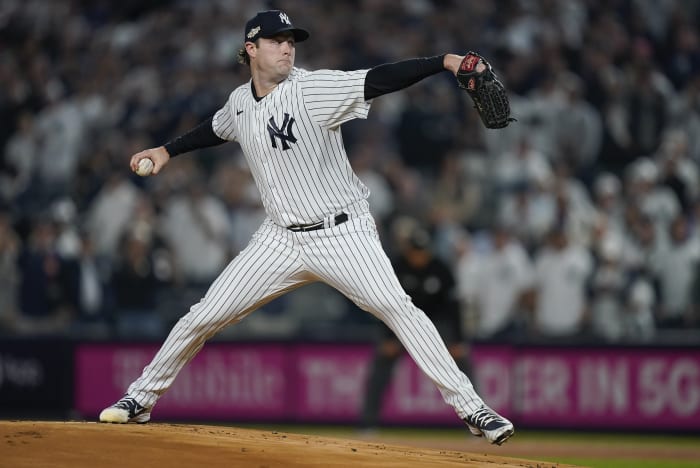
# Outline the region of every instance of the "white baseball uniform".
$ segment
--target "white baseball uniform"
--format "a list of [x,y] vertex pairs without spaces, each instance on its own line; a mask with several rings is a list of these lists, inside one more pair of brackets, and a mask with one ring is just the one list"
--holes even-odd
[[[213,117],[213,130],[220,138],[240,143],[261,194],[267,217],[245,249],[230,263],[213,283],[202,300],[179,320],[152,361],[128,390],[128,394],[146,407],[151,407],[170,386],[180,370],[201,348],[206,341],[225,326],[238,322],[251,312],[280,295],[313,281],[322,281],[339,290],[361,308],[374,314],[391,328],[420,368],[438,387],[446,402],[454,407],[460,418],[466,418],[484,404],[465,375],[459,370],[433,324],[403,290],[383,249],[366,200],[370,192],[353,172],[344,149],[339,125],[355,118],[366,118],[371,104],[364,96],[366,70],[348,72],[324,70],[311,72],[295,67],[290,76],[262,99],[255,99],[250,82],[235,89],[226,103]],[[306,232],[291,231],[288,226],[313,224],[323,222],[323,228]],[[344,212],[348,218],[336,218]]]

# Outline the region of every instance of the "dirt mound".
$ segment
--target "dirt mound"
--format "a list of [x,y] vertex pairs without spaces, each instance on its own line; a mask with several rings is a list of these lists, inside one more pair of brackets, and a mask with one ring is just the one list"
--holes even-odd
[[10,468],[40,467],[63,468],[114,468],[243,467],[268,468],[317,467],[380,467],[384,468],[439,467],[540,467],[563,466],[550,463],[446,450],[439,450],[297,434],[199,425],[152,424],[142,425],[116,425],[81,422],[0,421],[0,466]]

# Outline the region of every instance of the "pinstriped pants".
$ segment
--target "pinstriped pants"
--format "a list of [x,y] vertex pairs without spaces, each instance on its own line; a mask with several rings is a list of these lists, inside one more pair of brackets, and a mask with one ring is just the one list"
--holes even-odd
[[175,325],[158,352],[139,378],[130,385],[127,393],[146,407],[152,407],[160,396],[170,387],[179,372],[195,355],[209,338],[226,326],[238,322],[251,312],[277,297],[307,283],[321,281],[337,289],[362,309],[370,312],[391,328],[420,369],[436,384],[445,401],[454,408],[460,418],[465,418],[483,404],[467,376],[459,370],[436,329],[424,312],[416,307],[401,286],[381,245],[374,220],[367,212],[350,216],[347,222],[330,228],[307,232],[292,232],[267,219],[253,236],[248,246],[233,259],[212,284],[203,298],[190,309]]

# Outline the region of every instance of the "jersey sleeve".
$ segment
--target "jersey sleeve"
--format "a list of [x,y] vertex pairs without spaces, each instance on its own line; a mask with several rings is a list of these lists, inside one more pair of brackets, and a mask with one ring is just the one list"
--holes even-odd
[[365,99],[365,79],[368,70],[345,71],[331,70],[318,70],[307,74],[299,80],[306,107],[313,119],[321,126],[333,129],[348,121],[358,118],[366,119],[372,102]]
[[214,114],[212,122],[212,127],[215,134],[220,138],[230,141],[236,141],[236,134],[235,121],[233,117],[231,101],[233,97],[230,97],[228,101]]

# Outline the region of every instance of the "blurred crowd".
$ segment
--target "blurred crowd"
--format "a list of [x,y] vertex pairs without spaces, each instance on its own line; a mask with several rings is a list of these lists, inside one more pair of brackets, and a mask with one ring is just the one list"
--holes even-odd
[[[575,336],[596,342],[655,342],[665,337],[697,337],[700,318],[700,6],[693,0],[511,0],[494,2],[446,0],[233,1],[229,0],[167,1],[4,0],[0,6],[0,330],[7,335],[51,335],[102,338],[162,335],[245,244],[264,217],[257,191],[237,144],[226,144],[175,158],[158,177],[140,178],[128,171],[129,155],[172,139],[216,112],[234,88],[248,80],[249,70],[235,61],[246,20],[260,10],[278,7],[311,33],[311,40],[297,46],[297,67],[359,69],[411,57],[475,50],[488,58],[511,93],[513,114],[519,121],[504,130],[485,131],[468,98],[448,72],[431,77],[403,91],[375,99],[369,119],[342,127],[351,163],[371,192],[370,203],[389,255],[397,259],[409,230],[419,226],[431,232],[431,252],[453,271],[465,338],[492,340],[568,340]],[[359,310],[332,290],[312,285],[282,298],[237,326],[237,336],[332,337],[371,325]]]

